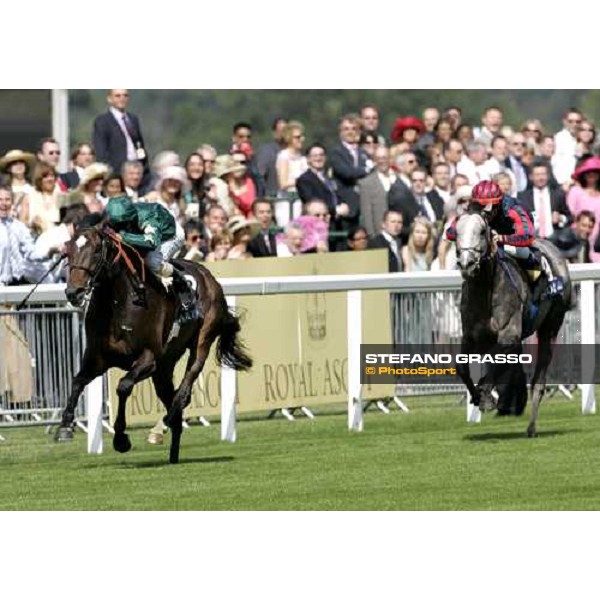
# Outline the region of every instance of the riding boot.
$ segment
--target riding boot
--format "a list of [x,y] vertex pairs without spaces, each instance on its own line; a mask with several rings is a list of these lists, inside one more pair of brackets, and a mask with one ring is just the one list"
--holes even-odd
[[547,287],[542,297],[551,298],[560,295],[564,290],[564,282],[561,276],[554,276],[549,262],[546,257],[542,255],[540,262],[544,273],[547,279]]
[[188,282],[183,275],[177,268],[173,268],[173,288],[179,298],[181,305],[179,316],[179,322],[182,323],[197,319],[199,315],[195,295]]
[[130,273],[134,293],[133,305],[147,308],[146,288],[144,284],[137,273]]

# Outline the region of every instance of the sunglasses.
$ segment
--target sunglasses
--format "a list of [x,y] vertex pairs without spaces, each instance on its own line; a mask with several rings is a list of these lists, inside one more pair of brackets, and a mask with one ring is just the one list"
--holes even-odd
[[193,235],[188,239],[192,242],[196,242],[200,240],[201,239],[200,235]]
[[354,237],[353,240],[355,242],[362,241],[366,241],[368,238],[365,236],[361,236],[357,237]]

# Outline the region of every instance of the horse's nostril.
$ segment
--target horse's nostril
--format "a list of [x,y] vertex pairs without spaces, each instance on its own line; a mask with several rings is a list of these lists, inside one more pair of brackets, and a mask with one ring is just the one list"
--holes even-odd
[[77,300],[78,298],[84,291],[82,288],[68,288],[65,290],[65,294],[68,300],[71,301]]

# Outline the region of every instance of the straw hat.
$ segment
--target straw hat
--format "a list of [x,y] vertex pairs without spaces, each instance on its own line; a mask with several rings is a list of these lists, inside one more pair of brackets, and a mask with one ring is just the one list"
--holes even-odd
[[30,169],[36,159],[34,155],[23,151],[18,149],[14,149],[7,152],[0,160],[0,170],[4,171],[10,164],[21,161],[25,162]]
[[214,168],[214,176],[221,178],[232,173],[243,173],[246,169],[246,167],[238,162],[230,155],[221,155],[216,158]]
[[184,168],[179,166],[169,166],[164,169],[161,174],[160,178],[157,183],[156,188],[159,191],[164,181],[168,180],[172,180],[179,181],[182,185],[182,190],[184,193],[190,189],[191,189],[191,185],[187,176],[186,172]]
[[78,189],[82,190],[91,182],[98,179],[103,179],[112,171],[108,165],[101,163],[97,162],[92,164],[85,168],[79,184]]
[[253,219],[251,220],[246,219],[243,215],[236,215],[231,217],[227,223],[227,230],[233,235],[240,230],[246,228],[246,227],[250,229],[250,235],[253,237],[260,231],[261,227],[259,222]]

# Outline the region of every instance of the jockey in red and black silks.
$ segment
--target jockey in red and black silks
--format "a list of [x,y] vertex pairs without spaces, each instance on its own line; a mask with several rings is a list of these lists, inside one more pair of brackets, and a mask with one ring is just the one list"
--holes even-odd
[[[533,281],[537,280],[543,269],[548,281],[548,288],[545,294],[550,297],[561,293],[564,288],[564,283],[560,277],[555,277],[548,261],[537,249],[532,247],[535,241],[535,230],[529,214],[514,198],[504,195],[497,183],[490,181],[484,180],[473,187],[471,203],[479,204],[482,208],[482,212],[492,232],[492,240],[508,255],[517,259],[527,272]],[[446,238],[451,241],[456,241],[456,227],[457,217],[446,230]]]

